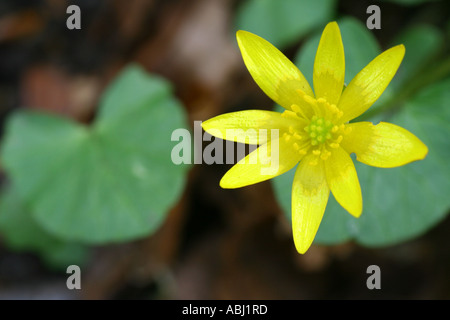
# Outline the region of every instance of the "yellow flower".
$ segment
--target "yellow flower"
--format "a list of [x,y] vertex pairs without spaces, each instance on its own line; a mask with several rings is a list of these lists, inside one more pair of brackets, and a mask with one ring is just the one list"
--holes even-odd
[[[241,135],[234,135],[233,141],[260,144],[259,148],[237,163],[225,174],[220,183],[222,188],[237,188],[266,180],[284,173],[299,163],[295,173],[292,191],[292,223],[294,242],[298,252],[305,253],[313,241],[324,213],[330,191],[340,205],[356,218],[362,213],[362,195],[356,171],[350,154],[355,152],[357,160],[368,165],[385,168],[397,167],[425,157],[429,149],[409,131],[393,124],[382,122],[376,125],[369,122],[348,123],[363,113],[379,98],[395,74],[404,56],[405,50],[403,45],[396,46],[383,52],[358,73],[344,90],[345,61],[343,45],[339,28],[336,22],[331,22],[324,29],[317,51],[314,64],[313,79],[314,92],[298,68],[276,48],[262,38],[245,31],[237,31],[237,39],[245,64],[256,83],[271,99],[286,109],[283,113],[259,110],[250,110],[220,115],[202,123],[204,130],[215,136],[226,139],[225,129],[241,129]],[[260,174],[264,162],[249,163],[250,156],[263,148],[267,151],[274,142],[278,142],[279,162],[277,169],[268,174]],[[278,129],[280,134],[264,138],[250,137],[245,132],[249,129]]]

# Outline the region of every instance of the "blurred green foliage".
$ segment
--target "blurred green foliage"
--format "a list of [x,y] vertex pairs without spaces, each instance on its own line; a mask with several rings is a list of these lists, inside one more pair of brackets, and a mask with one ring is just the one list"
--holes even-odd
[[[1,153],[2,162],[14,189],[14,201],[23,200],[24,206],[16,205],[21,224],[33,230],[20,241],[32,243],[39,233],[38,227],[44,229],[50,237],[66,241],[89,244],[96,244],[125,241],[149,235],[159,227],[170,210],[179,199],[186,179],[187,165],[173,165],[171,158],[171,134],[174,129],[186,127],[186,116],[182,107],[172,94],[170,84],[161,78],[148,74],[136,64],[126,68],[106,90],[101,99],[96,120],[91,126],[85,126],[65,118],[40,112],[20,111],[10,116],[7,125]],[[18,237],[12,230],[17,229],[18,221],[7,216],[2,221],[2,228],[8,243],[14,243],[13,237]],[[38,251],[42,251],[47,244],[53,246],[52,241],[44,241],[38,245]],[[21,210],[26,206],[28,210]]]

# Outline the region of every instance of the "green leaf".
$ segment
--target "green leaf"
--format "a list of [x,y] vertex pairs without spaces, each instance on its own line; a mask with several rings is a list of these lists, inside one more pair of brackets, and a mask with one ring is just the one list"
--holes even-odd
[[280,49],[288,46],[298,41],[308,33],[318,27],[323,26],[332,18],[335,6],[335,0],[323,0],[319,1],[313,0],[246,0],[241,3],[238,9],[235,24],[236,28],[254,33],[262,37]]
[[92,126],[87,127],[57,116],[33,112],[20,112],[13,115],[8,121],[5,140],[2,150],[3,165],[24,200],[28,203],[37,222],[57,237],[89,243],[119,242],[149,235],[159,227],[168,212],[178,199],[184,186],[187,167],[174,165],[171,160],[171,135],[173,130],[185,127],[186,117],[180,104],[173,98],[169,84],[159,77],[147,74],[139,67],[134,65],[125,69],[105,92],[101,100],[98,117]]
[[[370,167],[360,163],[355,163],[362,190],[364,207],[362,216],[358,219],[354,218],[338,205],[331,195],[323,220],[314,243],[331,244],[339,243],[351,239],[367,246],[378,246],[394,244],[421,235],[442,220],[448,212],[450,205],[450,199],[447,194],[450,189],[450,168],[447,161],[450,156],[450,111],[447,107],[447,102],[450,98],[450,78],[442,82],[433,85],[424,90],[405,105],[389,122],[402,126],[418,136],[429,147],[429,153],[424,160],[412,163],[398,168],[388,169]],[[294,170],[275,179],[274,184],[275,192],[286,214],[290,219],[290,193]]]
[[0,235],[7,247],[14,251],[31,252],[38,254],[48,266],[53,269],[64,270],[69,265],[75,264],[80,266],[86,263],[88,256],[88,249],[83,245],[62,240],[50,234],[40,227],[33,218],[14,188],[8,188],[2,192],[0,199]]
[[415,79],[424,68],[434,59],[444,43],[444,37],[441,31],[433,26],[425,25],[414,25],[403,32],[393,41],[393,45],[404,44],[406,49],[405,56],[403,61],[397,73],[389,86],[394,90],[399,88],[406,83]]

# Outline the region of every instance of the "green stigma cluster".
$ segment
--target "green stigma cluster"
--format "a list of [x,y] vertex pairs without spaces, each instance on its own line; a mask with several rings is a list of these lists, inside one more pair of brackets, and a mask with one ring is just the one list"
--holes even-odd
[[304,129],[308,134],[311,139],[311,145],[315,146],[316,145],[321,144],[332,138],[332,134],[331,132],[334,125],[330,121],[325,119],[321,117],[313,116],[309,125],[304,128]]

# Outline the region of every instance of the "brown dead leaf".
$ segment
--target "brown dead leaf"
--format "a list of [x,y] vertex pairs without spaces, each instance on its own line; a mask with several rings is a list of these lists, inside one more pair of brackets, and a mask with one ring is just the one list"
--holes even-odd
[[44,24],[43,18],[35,11],[31,10],[24,10],[26,11],[17,12],[1,17],[0,18],[0,43],[11,41],[19,40],[26,37],[32,36],[42,31]]
[[34,109],[43,110],[54,113],[64,115],[83,122],[87,121],[95,108],[98,97],[100,93],[100,84],[99,80],[96,76],[80,75],[70,76],[61,69],[51,65],[40,65],[27,69],[22,79],[21,88],[21,95],[22,105]]

